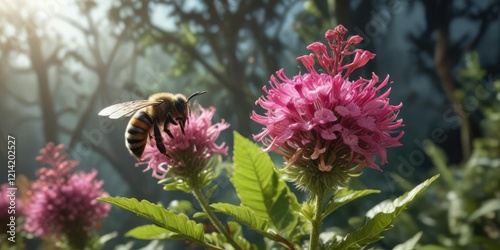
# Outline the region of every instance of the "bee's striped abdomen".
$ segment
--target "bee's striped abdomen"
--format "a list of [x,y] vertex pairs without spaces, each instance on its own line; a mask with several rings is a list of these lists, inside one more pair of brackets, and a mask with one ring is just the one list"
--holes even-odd
[[150,129],[152,128],[154,121],[146,111],[141,110],[136,112],[134,116],[131,119],[126,129],[125,137],[126,139],[126,145],[129,150],[136,158],[140,159],[142,155],[146,145]]

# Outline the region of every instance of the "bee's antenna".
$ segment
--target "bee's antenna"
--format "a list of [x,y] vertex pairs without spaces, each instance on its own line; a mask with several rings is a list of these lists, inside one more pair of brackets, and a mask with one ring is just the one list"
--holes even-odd
[[190,99],[196,96],[201,95],[207,93],[207,91],[199,91],[197,92],[196,92],[192,94],[187,98],[187,102],[189,102]]

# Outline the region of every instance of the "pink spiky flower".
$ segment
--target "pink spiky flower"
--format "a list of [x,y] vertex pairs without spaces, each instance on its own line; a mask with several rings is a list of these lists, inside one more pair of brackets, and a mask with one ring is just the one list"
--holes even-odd
[[[297,186],[318,191],[332,188],[343,183],[349,173],[357,172],[366,166],[380,170],[375,160],[377,154],[381,157],[381,164],[387,163],[386,148],[400,146],[399,139],[405,134],[401,132],[395,136],[391,136],[397,129],[403,126],[402,119],[396,119],[401,105],[389,105],[390,88],[380,94],[379,93],[389,82],[389,76],[379,83],[378,75],[372,74],[372,79],[360,79],[352,81],[347,78],[356,69],[364,65],[376,55],[362,49],[348,50],[351,46],[360,42],[362,38],[358,36],[353,36],[344,41],[347,30],[340,25],[325,34],[332,54],[329,54],[325,45],[317,41],[306,48],[314,52],[298,58],[309,72],[289,78],[280,70],[270,79],[271,89],[263,88],[266,94],[255,102],[267,111],[264,115],[258,115],[254,110],[251,119],[265,126],[262,132],[254,136],[255,140],[263,142],[267,147],[264,151],[273,151],[282,155],[287,163],[288,173],[293,180],[298,181]],[[327,73],[318,73],[314,67],[316,59]],[[345,63],[344,59],[351,54],[355,54],[352,63]],[[318,176],[330,178],[330,180],[317,180]]]
[[228,148],[224,142],[219,145],[215,144],[221,132],[229,127],[229,124],[224,121],[212,124],[212,119],[216,109],[212,107],[205,109],[198,104],[199,112],[191,110],[183,132],[179,126],[170,126],[169,129],[174,138],[169,137],[166,133],[162,133],[163,142],[167,151],[167,155],[162,154],[157,148],[154,140],[149,140],[147,144],[140,162],[135,165],[140,165],[147,164],[148,166],[144,171],[152,170],[152,176],[159,179],[163,179],[168,172],[177,177],[189,178],[198,174],[206,168],[208,163],[213,156],[227,154]]
[[38,173],[38,178],[33,184],[31,188],[28,192],[29,201],[25,209],[26,215],[26,220],[24,226],[27,232],[31,232],[40,237],[45,237],[50,235],[63,236],[72,247],[82,248],[86,245],[95,229],[100,227],[101,221],[107,217],[111,205],[106,203],[99,202],[96,198],[109,195],[102,190],[103,181],[96,180],[97,173],[96,169],[89,173],[79,172],[72,172],[73,168],[77,166],[79,162],[72,160],[68,160],[62,144],[57,146],[52,142],[47,144],[45,148],[41,149],[37,160],[50,166],[41,168]]

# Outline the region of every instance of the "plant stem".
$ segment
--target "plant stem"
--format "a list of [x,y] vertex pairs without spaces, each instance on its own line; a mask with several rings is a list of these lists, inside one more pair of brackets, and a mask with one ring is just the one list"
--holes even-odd
[[215,214],[209,206],[208,202],[202,192],[201,189],[197,188],[193,188],[193,194],[199,203],[209,219],[220,233],[222,233],[227,240],[233,247],[233,248],[237,250],[241,250],[241,247],[237,245],[237,244],[231,236],[227,231],[223,225],[218,219],[215,215]]
[[314,194],[315,204],[315,213],[312,221],[311,222],[312,231],[310,237],[310,250],[317,250],[319,245],[319,235],[321,231],[322,215],[322,211],[324,195],[320,194]]

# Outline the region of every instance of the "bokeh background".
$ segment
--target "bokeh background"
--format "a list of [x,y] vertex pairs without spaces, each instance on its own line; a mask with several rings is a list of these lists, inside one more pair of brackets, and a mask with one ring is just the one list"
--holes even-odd
[[[201,105],[217,107],[217,119],[224,119],[232,125],[220,138],[232,147],[232,129],[249,138],[261,130],[249,117],[252,110],[260,112],[254,104],[273,73],[282,68],[290,76],[305,70],[294,58],[310,52],[304,48],[313,41],[324,41],[324,32],[342,23],[352,35],[361,35],[365,40],[358,46],[378,55],[363,69],[351,75],[369,77],[372,71],[383,77],[389,73],[392,82],[391,104],[403,103],[400,115],[405,122],[403,146],[388,150],[389,163],[382,167],[383,172],[367,169],[355,186],[381,189],[382,193],[358,206],[338,211],[351,216],[361,216],[375,203],[402,194],[405,190],[438,172],[445,176],[427,196],[396,222],[397,230],[388,232],[378,247],[389,248],[423,230],[422,244],[466,246],[475,249],[485,242],[493,246],[499,242],[500,176],[499,118],[500,114],[500,0],[475,1],[471,0],[440,1],[408,0],[358,0],[296,1],[236,0],[232,1],[116,0],[95,1],[89,0],[0,0],[0,95],[1,139],[13,134],[17,140],[17,174],[32,180],[41,165],[34,159],[48,141],[64,144],[71,158],[80,161],[79,170],[97,169],[107,192],[113,196],[124,196],[160,202],[167,206],[171,201],[183,199],[194,201],[189,195],[163,191],[151,174],[135,167],[136,160],[126,151],[123,135],[128,119],[112,120],[96,115],[102,108],[115,103],[146,98],[154,92],[190,93],[207,89],[207,94],[196,98]],[[105,248],[113,249],[117,246],[136,248],[148,244],[123,237],[124,232],[146,222],[132,214],[114,207],[99,233],[119,232],[119,236],[109,242]],[[215,199],[238,203],[237,199],[227,178],[221,177]],[[472,219],[468,218],[486,202],[491,207]],[[335,221],[337,226],[348,227],[357,220]],[[0,148],[0,162],[6,162],[6,145]],[[40,245],[40,239],[26,240],[28,246]],[[184,242],[169,243],[181,248]],[[2,184],[6,180],[2,172]]]

